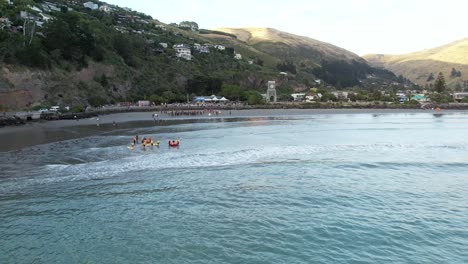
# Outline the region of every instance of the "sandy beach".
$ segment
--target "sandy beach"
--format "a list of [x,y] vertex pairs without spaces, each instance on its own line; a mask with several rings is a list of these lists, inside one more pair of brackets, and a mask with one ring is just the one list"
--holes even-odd
[[[21,126],[13,126],[0,128],[1,143],[0,146],[0,152],[11,151],[21,149],[25,147],[94,135],[98,135],[112,132],[118,130],[122,130],[140,127],[161,126],[193,122],[216,121],[225,121],[229,119],[270,118],[291,118],[295,116],[314,115],[341,114],[365,114],[422,113],[447,114],[455,112],[468,112],[460,110],[445,110],[441,112],[436,112],[432,110],[386,109],[253,109],[251,110],[228,110],[222,111],[216,115],[206,113],[202,115],[188,116],[184,115],[178,116],[173,116],[168,113],[160,112],[135,112],[111,114],[86,119],[46,121],[31,122]],[[154,118],[153,114],[157,114],[159,116]]]

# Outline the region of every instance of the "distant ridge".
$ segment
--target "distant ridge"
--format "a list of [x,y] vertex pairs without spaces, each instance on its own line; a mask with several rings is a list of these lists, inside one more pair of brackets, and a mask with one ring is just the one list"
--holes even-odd
[[305,47],[313,49],[321,54],[321,58],[333,60],[338,60],[338,59],[350,61],[351,60],[363,61],[361,57],[349,51],[331,44],[303,36],[296,35],[271,28],[260,28],[253,27],[249,28],[219,28],[214,30],[236,35],[238,39],[245,42],[250,45],[260,45],[265,42],[270,43],[280,43],[297,48],[305,48]]
[[[363,56],[371,65],[378,67],[382,67],[391,71],[398,75],[401,74],[412,81],[421,85],[426,85],[432,81],[428,81],[431,72],[435,77],[440,71],[444,74],[449,85],[454,86],[468,79],[468,37],[446,45],[417,52],[399,55],[371,54]],[[461,76],[455,76],[451,77],[452,68],[461,73]]]
[[[299,79],[320,79],[337,88],[341,88],[357,86],[368,87],[383,84],[381,87],[387,86],[391,83],[395,82],[396,77],[390,72],[373,68],[369,65],[367,61],[356,54],[340,47],[324,42],[307,37],[293,34],[270,28],[260,28],[252,27],[250,28],[219,28],[212,30],[216,32],[223,32],[237,37],[235,38],[221,36],[214,34],[208,37],[217,39],[224,38],[225,43],[240,49],[247,49],[263,55],[269,63],[276,65],[281,63],[290,69],[280,71],[293,70]],[[368,81],[369,76],[373,77],[373,81]]]

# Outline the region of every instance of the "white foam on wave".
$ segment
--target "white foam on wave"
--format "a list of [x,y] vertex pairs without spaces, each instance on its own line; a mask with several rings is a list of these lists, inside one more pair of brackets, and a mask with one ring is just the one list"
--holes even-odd
[[[420,148],[415,152],[420,152],[422,148],[434,148],[435,146],[423,146],[403,144],[371,144],[367,145],[349,144],[339,145],[325,144],[323,145],[307,145],[285,146],[279,145],[257,146],[253,147],[245,145],[231,147],[224,149],[218,149],[214,146],[209,146],[205,148],[179,149],[154,148],[153,150],[129,152],[128,149],[120,146],[85,149],[79,154],[69,157],[82,162],[74,164],[51,164],[40,167],[37,171],[37,176],[6,184],[0,187],[0,191],[6,192],[12,189],[18,189],[33,185],[39,185],[75,181],[110,178],[120,175],[136,173],[140,171],[157,171],[175,169],[191,169],[217,167],[239,166],[270,163],[309,162],[341,164],[345,163],[362,162],[366,156],[369,162],[391,162],[397,160],[391,157],[387,158],[386,154],[390,154],[398,148],[409,151]],[[363,155],[356,159],[356,155]],[[380,154],[380,159],[376,158]],[[399,149],[397,153],[401,153]]]

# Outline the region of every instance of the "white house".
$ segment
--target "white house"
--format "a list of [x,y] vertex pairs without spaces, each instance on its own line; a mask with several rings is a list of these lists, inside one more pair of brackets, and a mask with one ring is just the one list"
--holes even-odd
[[319,100],[322,96],[322,94],[320,93],[316,94],[313,94],[305,96],[306,101],[308,102],[312,102],[316,100]]
[[345,99],[349,99],[348,98],[349,93],[347,92],[339,91],[335,91],[337,92],[332,92],[332,93],[336,98],[341,100]]
[[468,98],[468,92],[457,92],[459,93],[455,93],[453,94],[454,100],[459,101],[463,100],[464,98]]
[[305,98],[305,93],[294,93],[290,95],[292,96],[290,97],[293,97],[293,100],[296,101],[303,101]]
[[173,46],[173,47],[176,52],[177,57],[182,58],[186,60],[191,60],[192,57],[191,54],[190,46],[189,46],[185,44],[177,44]]
[[215,45],[214,47],[219,50],[225,50],[225,46],[219,45]]
[[92,10],[95,10],[99,8],[98,4],[97,4],[93,2],[90,1],[88,2],[83,3],[83,6],[86,8],[88,8]]
[[112,10],[112,8],[107,5],[102,5],[99,7],[99,11],[100,10],[106,13],[110,13]]
[[241,60],[242,59],[242,55],[240,53],[236,53],[234,56],[234,59]]

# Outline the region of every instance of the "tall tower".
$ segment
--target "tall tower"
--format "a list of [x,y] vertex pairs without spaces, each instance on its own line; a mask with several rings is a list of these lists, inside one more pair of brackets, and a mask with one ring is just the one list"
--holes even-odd
[[268,83],[266,97],[267,102],[277,102],[276,84],[275,81],[268,81]]

